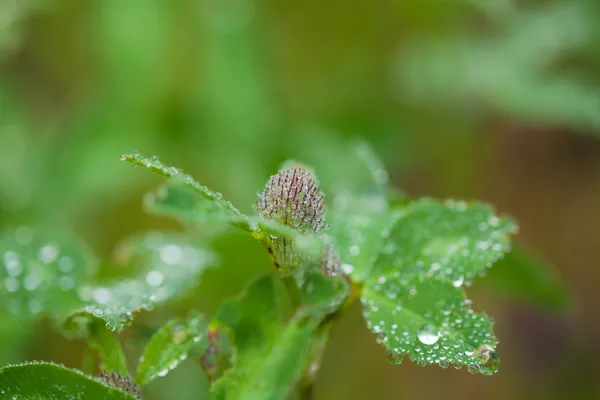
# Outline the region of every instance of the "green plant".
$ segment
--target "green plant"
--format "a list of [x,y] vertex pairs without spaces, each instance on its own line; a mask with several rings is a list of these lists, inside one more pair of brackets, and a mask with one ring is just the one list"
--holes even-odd
[[[140,387],[167,374],[190,355],[198,359],[211,383],[208,399],[285,399],[296,389],[305,398],[309,398],[333,326],[347,307],[360,301],[367,326],[387,350],[389,361],[399,364],[405,356],[420,365],[466,367],[469,372],[492,376],[500,366],[491,320],[484,313],[476,313],[462,289],[506,254],[517,226],[509,217],[496,215],[491,207],[482,203],[453,200],[409,199],[389,188],[386,170],[367,145],[359,142],[351,155],[352,177],[341,176],[322,191],[316,173],[294,161],[287,164],[269,180],[256,205],[257,216],[249,216],[177,168],[138,154],[126,155],[121,158],[169,179],[145,198],[145,208],[152,214],[173,217],[192,229],[185,234],[147,233],[128,239],[119,248],[119,256],[138,277],[98,283],[93,258],[72,236],[22,227],[6,234],[0,242],[4,266],[0,273],[6,290],[0,291],[0,300],[7,306],[2,319],[9,324],[18,317],[25,326],[42,313],[60,325],[66,334],[83,337],[89,342],[90,357],[100,365],[101,376],[95,378],[56,364],[39,362],[11,365],[0,369],[0,396],[12,399],[140,399]],[[252,281],[241,296],[226,302],[212,318],[194,311],[169,320],[152,335],[139,359],[135,375],[131,376],[117,333],[131,324],[137,315],[185,295],[196,286],[202,273],[219,262],[210,249],[211,233],[198,240],[194,228],[224,224],[246,231],[266,248],[276,269]]]

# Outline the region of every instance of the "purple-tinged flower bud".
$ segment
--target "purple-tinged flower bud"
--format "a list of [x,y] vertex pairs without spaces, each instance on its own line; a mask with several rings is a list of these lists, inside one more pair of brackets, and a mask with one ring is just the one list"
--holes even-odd
[[141,393],[138,385],[133,382],[131,378],[123,376],[122,374],[117,372],[113,372],[101,371],[101,375],[98,379],[102,382],[108,385],[122,390],[136,398],[141,400]]
[[299,166],[282,170],[270,178],[264,190],[260,193],[257,208],[262,218],[274,220],[280,223],[294,228],[303,233],[312,232],[319,232],[324,229],[324,196],[312,174]]
[[[272,220],[292,228],[302,233],[319,233],[325,228],[324,215],[324,196],[312,174],[303,168],[299,167],[294,167],[281,170],[270,178],[264,190],[260,193],[257,203],[257,209],[261,217],[268,220]],[[301,262],[301,257],[295,250],[291,239],[284,237],[271,237],[267,247],[272,256],[275,266],[286,274]]]

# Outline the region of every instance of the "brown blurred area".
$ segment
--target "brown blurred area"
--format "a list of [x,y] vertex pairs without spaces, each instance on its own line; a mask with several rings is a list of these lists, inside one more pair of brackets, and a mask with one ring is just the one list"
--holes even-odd
[[[467,290],[477,308],[495,317],[502,367],[494,377],[469,375],[465,369],[421,368],[407,361],[398,367],[387,364],[385,353],[365,327],[358,306],[351,309],[336,329],[319,376],[315,399],[589,399],[600,398],[600,369],[594,360],[600,351],[600,159],[600,77],[598,6],[595,1],[438,1],[290,2],[235,0],[124,1],[120,0],[0,0],[0,226],[41,223],[70,227],[87,240],[100,259],[106,275],[115,274],[111,250],[127,233],[155,229],[179,229],[175,223],[143,214],[142,195],[159,182],[118,162],[119,154],[137,149],[173,162],[248,211],[263,183],[284,159],[339,152],[339,145],[358,135],[371,142],[388,167],[394,186],[412,195],[484,199],[520,222],[519,242],[541,254],[562,278],[572,297],[568,308],[557,310],[545,308],[487,289],[481,277]],[[217,244],[225,263],[204,279],[193,305],[210,314],[226,298],[236,295],[248,280],[271,267],[263,253],[249,239],[231,233]],[[83,343],[68,341],[43,321],[14,360],[49,359],[80,368]],[[197,399],[199,367],[189,360],[148,392],[147,399]],[[146,317],[141,326],[153,326],[164,314]]]

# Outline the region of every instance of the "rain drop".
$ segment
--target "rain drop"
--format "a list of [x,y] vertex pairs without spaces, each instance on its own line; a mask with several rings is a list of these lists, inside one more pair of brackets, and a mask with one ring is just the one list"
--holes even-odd
[[7,251],[4,255],[4,261],[7,272],[9,276],[15,277],[21,274],[22,270],[21,264],[18,256],[15,252],[11,251]]
[[455,287],[459,287],[463,285],[464,281],[464,277],[462,275],[452,282],[452,284]]
[[40,248],[38,255],[39,259],[44,263],[48,264],[54,262],[57,258],[59,253],[58,249],[55,245],[51,244],[47,244]]
[[417,336],[420,342],[427,345],[432,345],[438,341],[440,337],[440,333],[438,329],[434,325],[430,324],[425,324],[419,329]]
[[94,300],[95,301],[100,304],[105,304],[112,300],[112,295],[111,293],[108,289],[100,287],[102,288],[97,288],[93,290],[92,296]]
[[354,271],[354,266],[350,264],[342,264],[341,267],[342,271],[347,275],[349,275],[353,273]]
[[349,248],[349,252],[351,256],[355,256],[359,255],[360,251],[360,250],[359,246],[355,245],[354,245]]
[[18,290],[20,286],[19,281],[15,278],[13,277],[9,277],[5,279],[4,284],[8,292],[14,292]]
[[183,256],[183,251],[180,246],[170,244],[163,247],[160,252],[160,256],[163,262],[170,265],[173,265],[181,263]]
[[42,281],[41,280],[39,276],[32,273],[26,276],[23,281],[23,287],[28,291],[32,291],[38,288]]
[[154,270],[149,272],[148,273],[146,277],[146,281],[148,285],[156,287],[161,285],[164,281],[164,277],[163,273],[159,271]]
[[28,305],[29,309],[33,314],[37,314],[42,310],[42,306],[40,302],[37,300],[33,299],[29,301]]
[[66,256],[61,256],[58,262],[58,264],[59,270],[64,273],[68,273],[73,269],[74,263],[70,257]]

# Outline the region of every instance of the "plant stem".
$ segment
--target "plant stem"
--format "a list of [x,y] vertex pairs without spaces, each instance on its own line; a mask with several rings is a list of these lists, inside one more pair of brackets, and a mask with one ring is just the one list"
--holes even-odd
[[313,400],[314,396],[314,382],[309,383],[311,384],[305,385],[301,385],[299,389],[299,400]]

